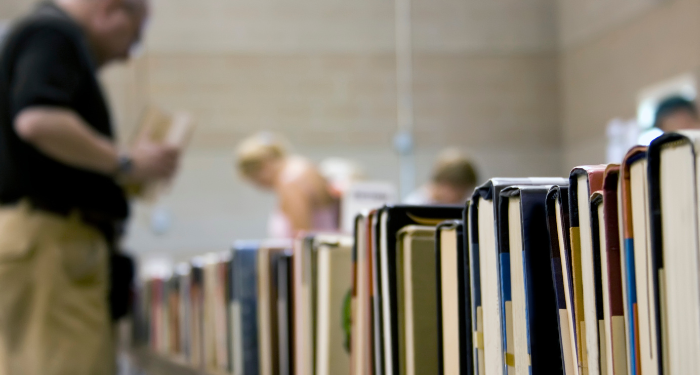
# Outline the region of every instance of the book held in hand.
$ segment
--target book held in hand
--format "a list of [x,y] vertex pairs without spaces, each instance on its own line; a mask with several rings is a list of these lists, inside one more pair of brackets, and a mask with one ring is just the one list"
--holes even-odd
[[[133,140],[132,147],[143,141],[172,146],[182,151],[186,148],[191,138],[195,128],[195,123],[191,115],[186,112],[177,112],[172,114],[168,113],[157,107],[154,106],[147,109],[142,121]],[[155,200],[157,196],[166,190],[170,181],[156,180],[144,183],[132,184],[128,184],[125,188],[127,192],[130,196],[149,201]]]

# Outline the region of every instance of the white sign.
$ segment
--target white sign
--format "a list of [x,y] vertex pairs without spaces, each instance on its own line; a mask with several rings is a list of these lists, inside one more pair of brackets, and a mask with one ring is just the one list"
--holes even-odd
[[354,228],[354,222],[357,215],[364,211],[379,208],[386,204],[396,202],[397,198],[395,185],[384,182],[355,182],[348,186],[343,193],[341,200],[341,229],[347,233],[352,233]]

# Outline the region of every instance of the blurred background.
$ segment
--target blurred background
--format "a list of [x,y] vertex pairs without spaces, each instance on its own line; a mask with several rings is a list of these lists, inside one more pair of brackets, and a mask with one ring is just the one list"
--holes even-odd
[[[628,123],[642,131],[650,125],[656,101],[669,94],[681,94],[694,100],[700,68],[700,0],[413,0],[409,2],[381,0],[154,0],[147,36],[136,57],[127,64],[108,68],[103,75],[121,140],[127,143],[149,102],[170,109],[184,109],[193,113],[199,125],[170,194],[157,202],[136,204],[126,247],[144,256],[168,253],[180,257],[227,248],[231,239],[264,238],[267,218],[275,204],[274,197],[246,185],[234,171],[233,152],[237,143],[254,132],[269,129],[285,136],[297,151],[317,162],[332,156],[355,160],[371,180],[389,181],[407,192],[427,180],[436,154],[445,147],[457,147],[475,160],[482,181],[493,176],[567,175],[574,165],[606,162]],[[0,5],[0,30],[31,8],[34,0],[1,0]],[[403,123],[413,124],[404,147],[396,147],[400,113],[408,114]],[[399,151],[406,153],[402,180]],[[410,12],[400,5],[410,4]]]

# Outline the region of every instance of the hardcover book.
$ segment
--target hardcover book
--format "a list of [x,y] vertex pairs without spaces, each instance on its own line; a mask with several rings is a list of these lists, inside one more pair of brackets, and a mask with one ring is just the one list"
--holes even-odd
[[550,247],[545,208],[546,198],[551,186],[512,186],[500,191],[500,204],[504,226],[499,238],[502,247],[507,248],[510,256],[510,270],[512,322],[512,334],[515,369],[515,375],[546,374],[563,374],[559,336],[558,312],[549,251]]
[[278,329],[278,339],[279,375],[292,375],[294,366],[293,361],[294,355],[293,348],[294,336],[292,315],[293,307],[291,269],[292,271],[291,251],[287,251],[279,255],[275,264],[277,291],[278,289],[276,306],[278,321],[277,325]]
[[437,227],[435,251],[436,255],[437,273],[438,353],[439,358],[438,365],[438,374],[471,374],[472,366],[469,360],[471,355],[471,344],[470,337],[471,325],[468,307],[470,303],[465,292],[468,288],[468,267],[466,252],[464,245],[464,227],[462,221],[445,221]]
[[576,334],[576,321],[573,297],[573,287],[571,275],[571,253],[569,236],[570,224],[569,219],[568,186],[553,186],[549,191],[546,198],[547,222],[550,239],[550,254],[553,279],[558,311],[559,335],[562,354],[563,366],[566,374],[572,374],[576,375],[579,373]]
[[316,351],[314,355],[316,362],[314,375],[350,375],[350,323],[352,276],[352,237],[345,237],[334,243],[320,243],[317,250],[316,295],[315,301],[316,317],[314,330],[316,337]]
[[384,207],[379,213],[378,245],[379,257],[379,291],[381,299],[383,359],[384,365],[384,375],[398,374],[402,371],[399,367],[398,346],[397,338],[399,337],[397,315],[396,272],[396,264],[397,234],[404,226],[413,225],[436,226],[445,220],[458,219],[462,216],[463,206],[419,206],[397,205]]
[[602,189],[603,177],[606,166],[602,165],[576,167],[572,170],[569,180],[569,198],[571,227],[570,233],[572,256],[572,277],[574,288],[574,301],[577,323],[577,343],[580,375],[599,375],[601,366],[599,351],[600,322],[602,318],[602,288],[600,284],[600,278],[596,278],[594,255],[592,244],[590,205],[590,196],[594,192]]
[[396,254],[397,292],[399,334],[398,338],[400,365],[400,374],[405,375],[436,374],[438,370],[438,350],[437,317],[435,242],[435,226],[418,226],[410,225],[404,227],[397,234],[398,239]]
[[355,222],[353,252],[353,284],[352,323],[351,348],[351,374],[356,375],[372,374],[371,358],[372,342],[371,319],[371,300],[370,281],[371,269],[369,259],[370,242],[369,229],[369,213],[363,213],[356,216]]
[[[617,193],[619,174],[619,165],[609,165],[605,173],[603,191],[594,193],[591,199],[591,210],[593,226],[593,246],[600,259],[604,327],[601,339],[601,356],[605,355],[606,373],[610,375],[617,374],[627,374],[627,354],[625,330],[621,259],[618,220],[618,210]],[[603,343],[605,350],[603,354]]]
[[[315,374],[320,370],[317,356],[319,352],[319,334],[317,330],[319,318],[318,302],[319,294],[319,266],[318,251],[320,247],[346,247],[350,249],[352,237],[336,234],[320,233],[304,235],[298,238],[294,246],[293,264],[294,328],[294,365],[296,374]],[[349,274],[346,281],[351,285],[351,275]],[[347,271],[350,272],[351,264],[348,264]],[[349,358],[347,369],[349,372]]]
[[384,373],[383,329],[381,288],[380,284],[381,276],[380,262],[381,256],[379,248],[380,227],[379,220],[379,211],[375,210],[370,213],[368,224],[368,244],[370,256],[369,260],[370,264],[370,280],[372,324],[372,367],[374,374],[379,375]]
[[514,370],[513,345],[512,340],[507,343],[508,331],[512,331],[511,320],[506,311],[506,302],[510,302],[510,257],[506,249],[498,243],[498,239],[503,228],[503,222],[498,201],[501,190],[509,186],[518,185],[554,185],[567,183],[563,178],[529,178],[511,179],[495,178],[477,188],[472,197],[469,216],[470,228],[469,232],[472,264],[472,295],[474,299],[472,321],[474,331],[475,361],[475,374],[495,374],[502,375]]
[[657,326],[657,347],[663,348],[661,355],[663,366],[658,372],[664,374],[685,374],[696,373],[700,365],[700,284],[698,248],[698,168],[700,164],[697,160],[700,143],[700,131],[683,131],[676,133],[667,133],[654,140],[649,147],[648,156],[649,196],[651,220],[652,275],[654,279]]
[[290,241],[276,241],[272,242],[264,242],[258,251],[257,273],[258,281],[258,332],[260,352],[260,375],[280,374],[279,363],[279,347],[277,305],[278,293],[278,289],[276,281],[276,263],[281,255],[288,249],[292,249]]
[[179,286],[179,295],[178,302],[179,318],[178,327],[179,333],[178,352],[181,357],[186,363],[190,363],[191,359],[191,342],[190,317],[191,311],[190,307],[191,269],[190,265],[186,263],[180,263],[175,270],[175,277],[177,278]]
[[190,363],[197,368],[201,368],[204,364],[203,343],[203,337],[204,293],[203,289],[204,279],[203,259],[199,256],[192,259],[191,263],[190,308],[191,313],[190,317],[191,343],[191,359]]
[[628,152],[621,165],[619,189],[620,229],[623,234],[622,261],[626,324],[628,367],[632,375],[644,374],[658,375],[660,363],[660,349],[657,344],[656,325],[655,292],[651,270],[652,258],[649,225],[649,200],[647,170],[647,147],[637,145]]
[[234,245],[231,257],[230,289],[230,318],[232,361],[232,373],[238,375],[253,375],[259,373],[258,317],[257,278],[256,272],[259,245],[255,243],[241,243]]

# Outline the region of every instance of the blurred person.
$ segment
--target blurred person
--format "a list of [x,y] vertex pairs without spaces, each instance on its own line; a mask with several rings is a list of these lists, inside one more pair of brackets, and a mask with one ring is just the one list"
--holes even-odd
[[457,149],[448,149],[440,153],[434,166],[430,182],[420,188],[408,196],[403,203],[417,205],[440,204],[462,204],[469,198],[477,184],[478,178],[474,167],[471,161],[465,157]]
[[73,375],[114,374],[115,364],[109,307],[109,255],[115,246],[117,229],[128,216],[128,204],[121,182],[142,182],[171,177],[176,170],[179,156],[175,148],[142,142],[130,150],[120,150],[115,143],[107,104],[97,77],[98,70],[111,62],[128,58],[130,49],[139,39],[147,11],[146,0],[59,0],[40,4],[30,15],[15,24],[6,36],[0,51],[0,375],[38,375],[69,374]]
[[348,159],[336,157],[331,157],[323,160],[319,163],[318,168],[320,173],[328,182],[334,192],[335,195],[340,197],[353,183],[366,180],[366,174],[360,165],[355,161]]
[[268,227],[269,235],[273,238],[293,238],[299,231],[336,231],[339,226],[339,207],[337,198],[328,182],[311,162],[299,156],[288,154],[284,142],[279,137],[264,131],[245,140],[239,146],[236,153],[236,166],[243,177],[259,188],[272,191],[278,196],[278,210],[272,214]]
[[700,129],[700,121],[696,104],[694,102],[679,96],[674,96],[663,100],[659,105],[656,112],[654,126],[664,132],[673,132],[686,129]]

